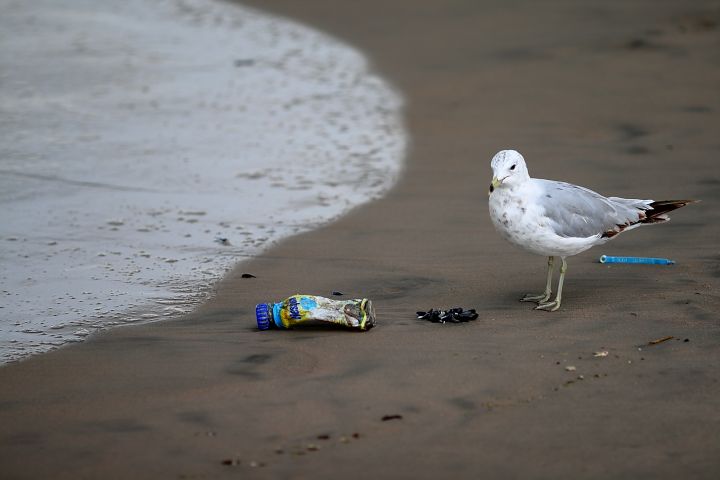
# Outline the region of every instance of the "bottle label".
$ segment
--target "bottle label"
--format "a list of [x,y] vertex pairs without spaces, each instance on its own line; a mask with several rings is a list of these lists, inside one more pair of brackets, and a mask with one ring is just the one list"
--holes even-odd
[[374,322],[374,315],[371,302],[366,299],[335,300],[317,296],[297,294],[289,298],[280,304],[276,304],[276,312],[280,314],[275,318],[280,320],[283,327],[288,328],[301,324],[313,322],[326,322],[363,330],[370,328]]
[[290,319],[298,321],[305,319],[307,319],[311,312],[318,307],[317,301],[313,297],[296,295],[288,299],[288,307]]

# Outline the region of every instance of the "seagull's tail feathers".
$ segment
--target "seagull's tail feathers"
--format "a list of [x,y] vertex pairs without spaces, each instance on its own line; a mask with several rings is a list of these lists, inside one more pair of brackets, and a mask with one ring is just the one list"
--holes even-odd
[[700,200],[667,200],[663,201],[654,201],[649,204],[649,209],[645,211],[646,217],[639,221],[640,223],[649,224],[665,222],[670,219],[667,215],[668,212],[672,211],[685,206],[689,204],[698,202]]
[[617,223],[614,227],[607,230],[600,234],[601,238],[611,238],[624,231],[630,230],[646,224],[652,224],[665,222],[669,220],[667,213],[692,203],[698,202],[700,200],[670,200],[660,201],[644,200],[626,199],[611,197],[610,200],[616,203],[620,203],[629,207],[639,210],[639,218],[636,220],[628,220],[624,223]]

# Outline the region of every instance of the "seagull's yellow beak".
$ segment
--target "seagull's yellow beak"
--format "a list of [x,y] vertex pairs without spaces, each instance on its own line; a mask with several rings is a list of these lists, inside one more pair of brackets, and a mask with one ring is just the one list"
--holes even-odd
[[489,188],[489,195],[493,192],[495,188],[499,187],[502,183],[502,180],[498,179],[497,177],[493,177],[492,181]]

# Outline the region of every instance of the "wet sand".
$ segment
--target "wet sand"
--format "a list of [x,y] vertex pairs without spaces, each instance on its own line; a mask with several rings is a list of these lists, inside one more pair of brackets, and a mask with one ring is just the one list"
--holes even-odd
[[[412,145],[403,179],[389,195],[320,230],[294,238],[241,266],[220,285],[214,299],[183,320],[117,329],[80,344],[0,369],[0,472],[4,478],[211,478],[229,476],[280,478],[716,478],[720,472],[720,323],[720,259],[717,202],[720,198],[718,126],[720,67],[717,56],[720,17],[711,2],[610,4],[595,2],[547,4],[455,1],[351,2],[278,0],[249,2],[329,32],[368,52],[378,70],[405,94]],[[567,180],[609,195],[662,199],[698,198],[704,201],[677,211],[670,223],[636,230],[570,260],[562,309],[556,313],[537,312],[517,300],[523,293],[543,289],[545,260],[513,249],[494,232],[486,211],[491,156],[504,147],[522,151],[533,176]],[[327,294],[334,290],[375,300],[380,325],[366,334],[324,329],[256,332],[253,305],[299,292]],[[477,308],[481,318],[468,324],[433,324],[414,319],[415,310],[454,305]],[[601,253],[668,257],[678,261],[674,266],[603,266],[595,261]],[[675,338],[653,345],[647,342],[669,336]]]

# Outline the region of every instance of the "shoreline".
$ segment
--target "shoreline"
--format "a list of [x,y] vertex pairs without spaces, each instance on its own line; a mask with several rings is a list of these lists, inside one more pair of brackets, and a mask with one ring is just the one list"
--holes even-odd
[[[241,474],[252,478],[429,477],[632,478],[715,478],[720,471],[718,350],[720,304],[716,241],[720,228],[711,205],[719,200],[715,132],[720,109],[715,90],[720,73],[708,48],[718,39],[715,11],[702,3],[693,8],[644,2],[627,6],[593,2],[584,6],[549,9],[528,1],[506,10],[501,3],[350,2],[337,9],[334,2],[277,0],[269,4],[246,2],[325,30],[361,49],[407,98],[406,117],[412,143],[403,177],[385,197],[317,230],[290,238],[226,276],[212,300],[181,320],[114,330],[84,343],[0,369],[1,466],[9,478],[128,476],[143,478],[210,478]],[[536,312],[516,299],[543,285],[545,260],[512,249],[492,230],[486,204],[490,157],[501,148],[516,148],[526,157],[531,175],[578,183],[606,195],[651,198],[699,198],[704,202],[675,212],[672,223],[628,232],[604,247],[570,258],[562,309],[556,313]],[[256,332],[253,305],[299,292],[327,295],[334,290],[374,300],[379,326],[365,333],[315,329],[280,332]],[[454,306],[477,309],[481,318],[465,325],[441,325],[415,320],[416,310]],[[595,260],[601,253],[668,257],[678,261],[675,266],[602,266]],[[647,342],[670,335],[676,338],[651,347]]]
[[246,7],[208,0],[131,0],[119,6],[111,0],[39,1],[21,4],[0,1],[6,15],[0,19],[0,61],[4,68],[0,106],[5,118],[0,146],[0,263],[4,267],[0,279],[0,364],[48,351],[112,327],[180,317],[208,299],[216,283],[243,258],[255,256],[282,239],[335,220],[353,208],[380,196],[394,185],[405,159],[406,134],[402,119],[403,100],[391,86],[369,69],[363,53],[314,29]]

